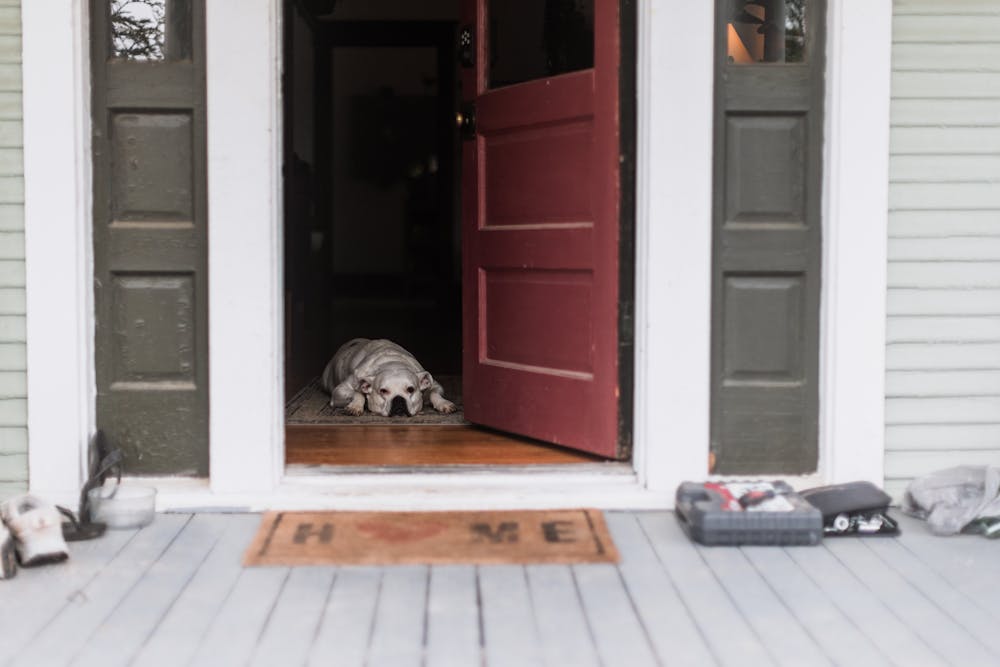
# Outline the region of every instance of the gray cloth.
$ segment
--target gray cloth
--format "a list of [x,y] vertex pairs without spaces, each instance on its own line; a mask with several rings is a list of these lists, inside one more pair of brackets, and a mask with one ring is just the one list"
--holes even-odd
[[926,520],[932,533],[940,535],[951,535],[959,533],[971,523],[980,519],[1000,520],[1000,468],[989,466],[960,466],[935,472],[915,480],[909,484],[902,505],[903,511]]

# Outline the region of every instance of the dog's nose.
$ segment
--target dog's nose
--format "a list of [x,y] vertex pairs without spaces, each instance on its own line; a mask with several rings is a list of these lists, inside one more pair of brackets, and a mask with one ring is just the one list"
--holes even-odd
[[389,416],[409,416],[406,400],[403,396],[397,396],[392,399]]

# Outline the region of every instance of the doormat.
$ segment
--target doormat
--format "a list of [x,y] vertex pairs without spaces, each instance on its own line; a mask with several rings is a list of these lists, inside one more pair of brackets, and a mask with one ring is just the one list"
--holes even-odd
[[334,408],[329,405],[330,396],[322,386],[320,378],[315,378],[286,402],[285,419],[287,425],[304,425],[386,424],[401,425],[434,424],[464,425],[470,423],[465,420],[462,406],[460,377],[443,376],[437,380],[442,384],[445,398],[456,404],[456,412],[448,414],[437,413],[427,400],[422,411],[411,417],[384,417],[366,412],[359,416],[348,415],[342,408]]
[[428,512],[269,512],[264,515],[256,536],[244,555],[243,565],[250,566],[500,564],[552,563],[556,564],[618,562],[619,555],[607,529],[602,512],[588,509],[544,511]]

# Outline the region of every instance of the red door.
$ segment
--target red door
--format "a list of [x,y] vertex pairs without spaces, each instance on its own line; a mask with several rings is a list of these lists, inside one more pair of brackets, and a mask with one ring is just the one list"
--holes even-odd
[[463,142],[463,161],[464,331],[463,383],[466,417],[473,422],[613,458],[620,455],[618,438],[619,132],[618,120],[619,0],[463,0],[463,21],[472,31],[472,48],[462,53],[463,102],[475,104],[475,133]]

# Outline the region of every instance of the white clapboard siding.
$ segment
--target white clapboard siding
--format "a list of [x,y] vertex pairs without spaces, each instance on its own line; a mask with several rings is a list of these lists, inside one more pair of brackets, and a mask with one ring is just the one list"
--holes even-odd
[[913,98],[967,98],[971,99],[995,97],[999,91],[995,78],[996,71],[983,71],[971,72],[924,70],[922,71],[896,71],[893,76],[893,95],[894,99]]
[[960,216],[949,210],[907,210],[905,211],[891,211],[889,217],[889,237],[894,238],[912,237],[931,238],[943,238],[959,236],[1000,236],[1000,216],[996,211],[986,210],[977,211],[963,210]]
[[1000,343],[996,342],[957,343],[947,342],[933,342],[929,343],[891,343],[887,345],[887,365],[889,372],[897,370],[965,370],[1000,369]]
[[0,500],[27,487],[27,454],[26,413],[24,258],[24,201],[21,93],[21,29],[19,1],[6,0],[0,4]]
[[[24,227],[24,208],[22,204],[16,204],[0,203],[0,231],[23,231]],[[2,101],[2,94],[0,94],[0,101]],[[23,156],[23,151],[19,151],[19,153]]]
[[888,371],[886,394],[888,398],[928,396],[932,394],[938,396],[977,396],[990,397],[1000,395],[1000,370],[967,370],[951,371],[929,370],[917,370],[913,371]]
[[20,35],[0,35],[0,60],[6,63],[19,63],[21,60],[22,44]]
[[917,15],[926,16],[954,14],[963,16],[981,14],[1000,14],[1000,9],[997,5],[996,0],[947,0],[947,2],[940,2],[936,0],[894,0],[894,14],[898,16]]
[[[1000,237],[981,237],[926,238],[909,238],[897,239],[890,244],[889,261],[943,261],[947,260],[958,261],[971,261],[1000,260]],[[954,215],[961,215],[961,211],[956,207]]]
[[892,50],[894,72],[921,71],[946,71],[955,70],[971,72],[982,71],[1000,71],[1000,45],[993,43],[974,43],[970,44],[940,43],[936,44],[920,43],[896,43]]
[[[893,182],[890,194],[890,206],[892,210],[918,209],[923,210],[991,210],[1000,206],[1000,187],[995,183],[984,180],[980,182],[948,182],[940,183],[918,182]],[[3,179],[0,179],[1,188]]]
[[985,126],[977,127],[935,126],[920,127],[916,126],[891,127],[890,140],[893,155],[913,154],[922,155],[995,154],[1000,148],[1000,127]]
[[966,451],[979,449],[994,450],[1000,437],[1000,424],[948,424],[918,425],[906,424],[888,425],[886,433],[886,440],[890,450],[915,451],[926,450],[937,451],[942,450],[942,443],[946,443],[957,451]]
[[[1000,180],[1000,155],[942,155],[931,161],[922,155],[899,155],[891,157],[890,162],[893,183],[913,183],[923,185],[930,183],[967,183],[996,185]],[[996,112],[1000,118],[1000,104]]]
[[987,343],[1000,339],[1000,317],[992,316],[975,317],[959,316],[949,316],[937,317],[933,316],[917,317],[900,316],[892,318],[888,324],[887,337],[888,344],[909,343],[929,343],[972,342]]
[[1000,115],[1000,99],[995,98],[985,99],[966,99],[962,98],[946,99],[906,99],[894,98],[891,103],[890,116],[893,127],[920,126],[927,123],[928,118],[933,118],[934,122],[944,126],[977,125],[988,125],[994,123]]
[[923,287],[936,288],[1000,288],[1000,262],[973,262],[951,261],[928,262],[912,261],[898,261],[890,264],[888,272],[888,285],[893,288],[919,288]]
[[918,289],[906,288],[890,288],[888,296],[888,313],[890,317],[901,315],[960,315],[971,316],[1000,314],[1000,289],[966,289],[958,288],[938,289],[922,288]]
[[1000,396],[969,396],[947,397],[934,396],[914,398],[904,397],[894,398],[887,403],[886,416],[886,425],[903,424],[930,424],[941,423],[990,424],[996,422],[996,415],[1000,413]]
[[[976,43],[994,43],[1000,31],[1000,13],[985,7],[975,13],[953,15],[934,13],[897,14],[893,23],[893,35],[894,43],[955,43],[959,44]],[[939,0],[928,0],[927,5],[941,2]]]
[[897,496],[911,479],[944,467],[962,464],[1000,464],[1000,0],[894,0],[892,96],[890,148],[890,183],[886,405],[886,489]]

